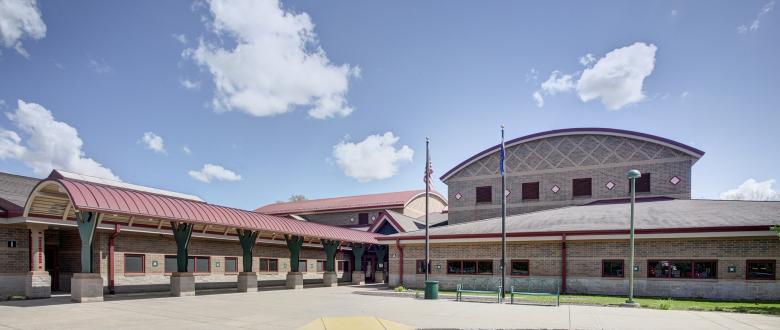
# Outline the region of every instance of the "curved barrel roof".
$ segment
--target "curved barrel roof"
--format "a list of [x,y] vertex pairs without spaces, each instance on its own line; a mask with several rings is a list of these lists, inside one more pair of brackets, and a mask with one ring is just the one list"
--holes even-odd
[[54,170],[51,175],[38,185],[44,185],[48,182],[55,182],[62,186],[71,200],[73,207],[77,210],[148,217],[201,224],[227,226],[236,228],[303,236],[357,243],[377,244],[376,234],[280,217],[187,199],[128,188],[124,186],[114,186],[103,182],[99,183],[80,180],[65,177]]
[[[293,202],[275,203],[266,205],[254,210],[257,212],[280,215],[313,213],[314,212],[331,212],[360,209],[377,208],[402,208],[414,198],[425,193],[425,190],[411,190],[409,191],[394,192],[330,198],[307,200]],[[431,191],[431,195],[435,196],[446,202],[446,199],[437,192]]]

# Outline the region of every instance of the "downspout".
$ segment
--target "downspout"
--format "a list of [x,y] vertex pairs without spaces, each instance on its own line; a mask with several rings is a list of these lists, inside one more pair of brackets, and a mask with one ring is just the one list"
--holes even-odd
[[33,250],[32,245],[33,247],[32,234],[32,229],[28,229],[28,254],[29,258],[28,259],[29,267],[29,271],[33,271]]
[[561,239],[562,244],[561,249],[561,259],[562,265],[561,274],[561,294],[566,294],[567,268],[567,258],[566,235],[564,232]]
[[114,232],[110,234],[108,242],[109,247],[108,248],[108,285],[109,293],[114,295],[115,291],[115,282],[114,259],[115,243],[115,239],[120,232],[120,228],[119,224],[115,224]]
[[396,239],[396,245],[399,251],[399,280],[399,285],[403,286],[404,265],[404,252],[402,247],[400,243],[400,239]]

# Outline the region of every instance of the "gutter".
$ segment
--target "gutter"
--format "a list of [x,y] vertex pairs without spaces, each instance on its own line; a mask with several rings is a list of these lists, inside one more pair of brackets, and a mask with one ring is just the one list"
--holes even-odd
[[109,247],[108,248],[108,289],[110,294],[115,294],[115,265],[114,261],[115,243],[115,238],[119,235],[120,231],[120,226],[117,222],[115,225],[114,231],[110,234],[108,242]]
[[404,253],[403,248],[400,243],[400,239],[396,240],[396,246],[399,250],[399,256],[400,260],[399,265],[399,285],[403,286],[404,262]]

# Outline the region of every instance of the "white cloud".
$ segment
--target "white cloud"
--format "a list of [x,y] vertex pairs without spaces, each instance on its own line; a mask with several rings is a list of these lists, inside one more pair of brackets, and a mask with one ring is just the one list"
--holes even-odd
[[152,132],[145,132],[140,140],[146,145],[146,148],[158,153],[166,154],[167,153],[164,146],[164,141],[162,137]]
[[219,165],[209,164],[205,164],[200,171],[191,170],[188,172],[189,176],[196,180],[207,183],[209,183],[213,180],[222,181],[237,181],[242,180],[241,176],[230,170],[226,169]]
[[587,102],[598,98],[609,110],[617,110],[627,105],[641,101],[645,98],[643,91],[644,79],[652,73],[655,63],[655,54],[658,48],[654,45],[638,42],[631,45],[613,50],[600,59],[591,67],[584,70],[577,84],[577,91],[582,101]]
[[200,88],[200,82],[187,79],[182,79],[181,81],[180,79],[180,84],[186,89],[191,90],[195,90]]
[[186,35],[182,34],[172,34],[172,37],[180,43],[182,44],[186,44],[188,43],[188,39]]
[[35,0],[0,0],[0,35],[4,47],[13,48],[20,54],[25,57],[29,57],[29,55],[22,45],[21,39],[27,37],[38,40],[46,36],[46,26],[42,20],[40,11]]
[[540,92],[539,91],[535,91],[532,95],[537,105],[537,107],[541,107],[540,108],[544,106],[544,99]]
[[775,5],[775,1],[770,1],[764,5],[756,16],[754,20],[748,25],[747,24],[738,26],[736,31],[740,34],[745,34],[749,32],[754,32],[758,30],[760,25],[760,21],[762,17],[772,11]]
[[724,192],[720,194],[720,199],[729,200],[745,200],[768,201],[775,201],[780,200],[780,193],[773,187],[776,182],[773,178],[765,181],[759,182],[754,179],[748,179],[738,187]]
[[590,64],[596,61],[596,58],[591,54],[589,53],[579,58],[579,60],[580,64],[587,67]]
[[357,179],[360,182],[385,179],[392,177],[397,173],[401,163],[411,162],[414,152],[411,148],[406,145],[396,149],[395,145],[399,139],[392,132],[388,132],[382,135],[371,135],[362,141],[357,143],[343,141],[334,146],[332,155],[338,165],[347,176]]
[[348,64],[336,65],[330,62],[325,52],[319,45],[311,18],[305,13],[296,14],[283,8],[277,0],[235,0],[210,0],[208,4],[213,21],[209,22],[213,32],[222,38],[231,38],[230,43],[236,43],[232,48],[200,41],[198,47],[184,51],[184,56],[192,59],[198,64],[208,68],[213,78],[216,89],[212,104],[217,111],[237,110],[256,116],[270,116],[288,112],[298,107],[307,107],[309,116],[320,119],[349,115],[353,110],[346,101],[350,78],[359,78],[360,68]]
[[63,122],[56,121],[51,112],[40,105],[19,100],[16,112],[6,113],[7,117],[27,136],[25,144],[17,132],[0,128],[0,159],[12,159],[19,160],[32,169],[36,174],[45,175],[55,168],[93,176],[115,180],[120,180],[110,170],[91,158],[87,158],[82,150],[83,141],[79,137],[75,128]]
[[186,145],[182,147],[182,151],[187,155],[191,155],[191,149]]
[[532,95],[538,107],[544,107],[544,100],[543,95],[555,95],[559,93],[571,92],[575,86],[573,76],[569,74],[562,74],[558,71],[553,71],[546,81],[541,84],[541,89],[534,92]]
[[531,68],[528,73],[526,73],[525,77],[525,81],[528,82],[534,82],[538,81],[538,79],[539,71],[534,68]]
[[113,72],[113,68],[109,65],[103,60],[97,60],[89,58],[87,66],[90,69],[96,73],[101,74],[108,74]]

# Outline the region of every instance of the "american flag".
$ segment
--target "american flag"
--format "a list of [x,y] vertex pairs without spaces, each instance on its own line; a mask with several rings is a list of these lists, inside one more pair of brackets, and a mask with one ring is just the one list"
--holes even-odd
[[431,161],[428,158],[427,164],[424,175],[424,181],[428,190],[433,190],[433,183],[432,178],[433,170]]

